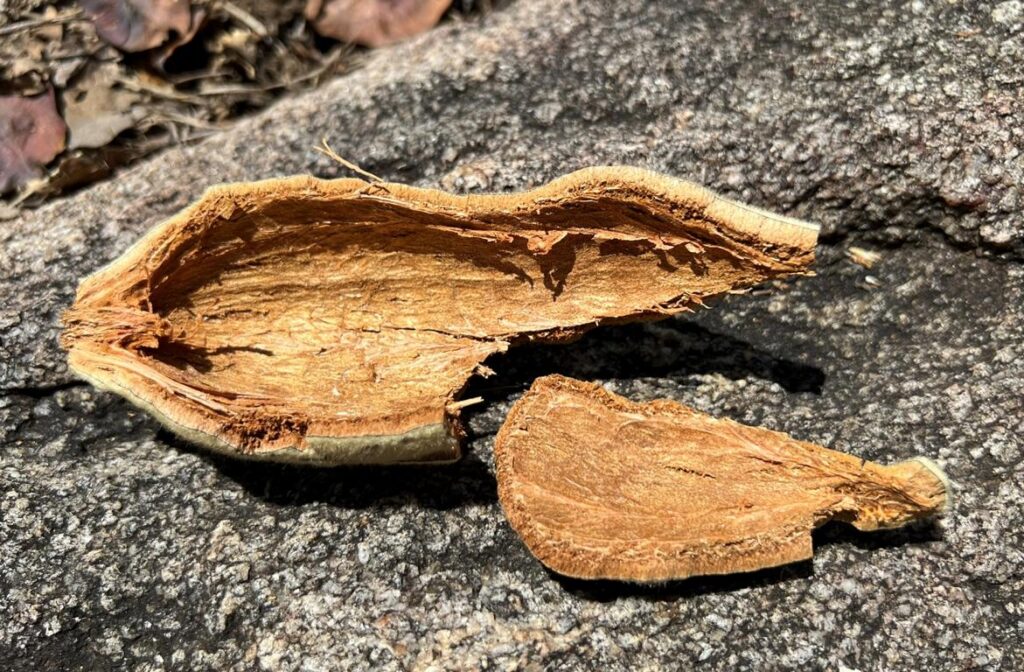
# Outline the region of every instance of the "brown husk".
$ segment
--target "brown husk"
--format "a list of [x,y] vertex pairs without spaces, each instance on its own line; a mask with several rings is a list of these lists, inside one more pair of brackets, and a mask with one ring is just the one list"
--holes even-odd
[[82,282],[75,303],[66,315],[63,339],[72,368],[84,377],[129,398],[190,439],[225,453],[260,458],[323,463],[445,461],[459,456],[459,392],[488,356],[525,341],[565,341],[601,323],[660,318],[701,305],[706,299],[776,277],[805,272],[813,258],[817,227],[723,200],[697,186],[634,168],[593,168],[574,173],[537,190],[516,195],[456,196],[437,191],[351,179],[325,181],[303,177],[215,187],[193,206],[157,228],[115,262]]
[[514,406],[496,439],[495,456],[500,500],[509,521],[534,555],[552,570],[572,577],[646,582],[747,571],[808,559],[813,555],[811,530],[831,519],[845,521],[864,531],[893,527],[941,512],[947,504],[947,482],[940,469],[924,457],[886,466],[791,438],[785,434],[712,417],[671,401],[633,403],[592,384],[557,376],[540,378]]

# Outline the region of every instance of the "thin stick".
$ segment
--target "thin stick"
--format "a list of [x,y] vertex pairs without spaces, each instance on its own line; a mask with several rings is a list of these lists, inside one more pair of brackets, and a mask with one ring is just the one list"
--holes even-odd
[[339,48],[329,54],[318,67],[307,73],[294,79],[258,86],[246,86],[242,85],[232,86],[228,85],[211,87],[198,91],[199,96],[215,96],[235,94],[245,94],[270,91],[282,88],[289,88],[321,76],[337,63],[345,49]]
[[313,148],[317,151],[356,173],[368,178],[371,182],[378,183],[384,183],[384,180],[376,175],[365,170],[337,154],[328,144],[326,137],[321,139],[322,145]]
[[48,18],[42,17],[29,19],[19,22],[0,27],[0,36],[5,36],[42,26],[68,23],[80,19],[84,20],[82,9],[77,9],[67,13]]
[[251,14],[228,0],[223,0],[218,4],[227,14],[247,27],[260,37],[268,37],[269,31],[264,24],[263,24]]
[[165,89],[144,83],[140,80],[118,75],[115,75],[113,80],[132,91],[146,93],[162,98],[176,101],[196,104],[200,104],[204,102],[201,98],[191,95],[178,92],[172,89]]
[[479,396],[471,398],[448,403],[445,408],[450,411],[459,410],[463,408],[481,403],[484,401],[484,397]]

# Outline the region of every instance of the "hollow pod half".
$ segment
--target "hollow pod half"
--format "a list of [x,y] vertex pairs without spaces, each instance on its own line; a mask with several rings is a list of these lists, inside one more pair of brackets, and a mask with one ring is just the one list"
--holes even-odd
[[699,306],[709,298],[783,276],[808,272],[818,232],[815,226],[725,200],[692,184],[634,168],[589,168],[520,194],[459,196],[397,184],[301,177],[213,187],[195,204],[151,231],[119,258],[81,283],[75,302],[65,315],[62,341],[74,371],[97,385],[125,396],[184,437],[222,453],[253,458],[326,464],[451,461],[460,455],[459,393],[488,356],[527,341],[567,341],[600,324],[657,319]]

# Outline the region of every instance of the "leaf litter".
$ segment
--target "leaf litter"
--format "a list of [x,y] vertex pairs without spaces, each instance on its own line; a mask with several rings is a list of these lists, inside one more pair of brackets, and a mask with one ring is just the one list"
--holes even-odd
[[[466,17],[491,10],[491,2],[475,0],[450,1],[356,2],[349,0],[69,0],[48,3],[38,0],[14,0],[0,10],[0,200],[7,215],[22,207],[35,207],[52,197],[109,176],[114,170],[164,148],[198,142],[282,97],[319,86],[334,77],[358,67],[364,53],[359,45],[386,45],[430,28],[445,11]],[[371,23],[345,33],[336,28],[341,16],[372,18]],[[34,122],[29,130],[20,117],[30,112]]]

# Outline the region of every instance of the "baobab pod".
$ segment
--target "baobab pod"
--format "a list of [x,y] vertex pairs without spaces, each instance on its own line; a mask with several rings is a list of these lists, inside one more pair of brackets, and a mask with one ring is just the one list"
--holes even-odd
[[99,386],[117,392],[156,416],[175,432],[219,452],[245,457],[327,464],[451,461],[459,456],[461,390],[488,357],[520,342],[569,340],[600,324],[662,318],[703,304],[707,299],[776,278],[806,272],[814,255],[817,227],[722,199],[692,184],[631,168],[591,168],[568,175],[538,189],[518,194],[457,196],[428,189],[353,179],[329,181],[300,177],[214,187],[195,204],[153,230],[118,259],[81,283],[74,305],[66,312],[63,339],[73,371]]

